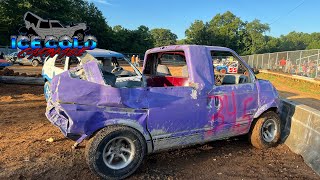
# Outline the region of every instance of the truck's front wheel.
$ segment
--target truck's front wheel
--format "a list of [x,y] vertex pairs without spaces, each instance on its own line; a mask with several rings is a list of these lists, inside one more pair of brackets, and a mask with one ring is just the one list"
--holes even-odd
[[32,66],[35,67],[36,67],[41,63],[37,60],[33,60],[32,62]]
[[131,175],[140,165],[146,153],[146,144],[143,137],[140,133],[133,129],[128,127],[120,126],[111,126],[105,128],[101,130],[92,138],[88,142],[86,146],[86,160],[91,170],[96,173],[101,177],[105,179],[122,179],[127,177]]
[[51,85],[49,81],[46,81],[44,85],[44,92],[45,100],[48,101],[50,99],[51,95]]
[[280,132],[281,134],[280,125],[280,120],[279,115],[272,111],[269,111],[262,114],[260,118],[253,122],[251,130],[249,136],[251,143],[253,146],[259,149],[264,149],[275,146],[277,145],[280,139]]

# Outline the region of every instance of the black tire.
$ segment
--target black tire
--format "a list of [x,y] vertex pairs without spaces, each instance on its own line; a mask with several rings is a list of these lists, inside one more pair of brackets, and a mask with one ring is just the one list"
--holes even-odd
[[[278,145],[278,143],[280,139],[281,130],[280,123],[280,119],[278,114],[272,111],[268,111],[264,113],[257,119],[257,120],[252,123],[251,129],[249,134],[249,138],[252,145],[257,148],[260,149],[266,149]],[[274,124],[274,128],[273,126],[266,126],[271,123],[271,124]],[[267,133],[263,133],[268,130],[269,133]],[[270,136],[266,136],[266,134],[271,134]],[[271,131],[272,133],[269,132]]]
[[20,35],[28,35],[28,29],[25,27],[21,27],[18,31]]
[[17,63],[21,66],[25,65],[22,63],[21,63]]
[[[121,126],[110,126],[102,129],[93,137],[87,142],[86,148],[85,152],[86,160],[91,170],[102,178],[107,179],[121,179],[125,178],[129,176],[136,171],[136,170],[141,164],[146,153],[146,143],[144,137],[137,131],[129,127]],[[115,169],[111,168],[105,163],[106,159],[103,158],[105,149],[106,147],[108,150],[108,146],[112,146],[112,142],[117,140],[113,139],[120,138],[124,137],[130,139],[134,148],[131,148],[134,152],[131,159],[131,162],[124,167],[120,169]]]
[[36,67],[41,63],[37,60],[32,60],[32,63],[31,63],[33,67]]

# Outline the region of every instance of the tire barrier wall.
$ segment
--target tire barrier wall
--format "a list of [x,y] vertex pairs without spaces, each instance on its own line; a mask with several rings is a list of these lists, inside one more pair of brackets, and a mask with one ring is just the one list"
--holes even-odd
[[320,176],[320,111],[314,109],[305,105],[293,102],[282,98],[280,110],[280,114],[282,122],[282,141],[289,147],[291,151],[302,156],[306,164],[312,168]]

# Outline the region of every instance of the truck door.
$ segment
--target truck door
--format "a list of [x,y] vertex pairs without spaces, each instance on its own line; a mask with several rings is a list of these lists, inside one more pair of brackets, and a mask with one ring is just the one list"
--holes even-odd
[[[182,67],[173,67],[167,64],[169,60],[182,58],[180,57],[170,57],[170,55],[166,55],[166,59],[162,59],[161,64],[161,69],[167,69],[165,76],[162,70],[160,74],[160,69],[158,68],[159,72],[155,73],[157,75],[149,76],[147,74],[147,85],[148,91],[147,95],[149,112],[147,126],[148,130],[152,137],[155,151],[159,149],[172,148],[178,146],[188,145],[201,142],[204,129],[207,123],[207,110],[206,106],[207,100],[206,94],[200,96],[195,87],[189,84],[189,77],[187,64]],[[151,62],[152,60],[147,59],[144,74],[146,75],[152,67],[157,67]],[[182,60],[178,62],[183,62]]]
[[67,28],[65,28],[58,22],[52,22],[51,20],[50,24],[51,22],[52,35],[57,36],[55,37],[60,37],[64,35],[69,35],[68,30],[67,32]]
[[217,58],[221,58],[225,60],[232,59],[238,63],[237,72],[222,74],[214,68],[215,86],[209,94],[209,104],[211,108],[211,116],[210,118],[212,130],[212,138],[218,138],[236,135],[244,134],[248,132],[250,128],[250,125],[253,119],[253,116],[258,106],[257,101],[258,103],[257,96],[258,97],[256,84],[254,82],[254,75],[250,74],[252,73],[245,65],[239,57],[232,52],[228,51],[211,51],[211,56],[214,61]]

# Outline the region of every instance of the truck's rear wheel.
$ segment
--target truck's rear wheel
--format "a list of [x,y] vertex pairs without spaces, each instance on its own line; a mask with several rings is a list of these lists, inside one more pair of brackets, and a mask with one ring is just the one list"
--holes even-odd
[[280,120],[279,115],[272,111],[265,112],[267,113],[262,114],[260,118],[253,122],[251,130],[249,134],[250,135],[249,137],[252,145],[257,148],[262,149],[264,149],[275,146],[278,144],[280,137],[281,130],[280,127]]
[[143,137],[140,133],[133,129],[128,127],[120,126],[110,126],[112,127],[107,127],[101,130],[93,137],[87,143],[85,152],[86,156],[86,160],[91,170],[96,173],[101,177],[105,179],[122,179],[127,177],[131,175],[140,165],[146,153],[146,145]]

